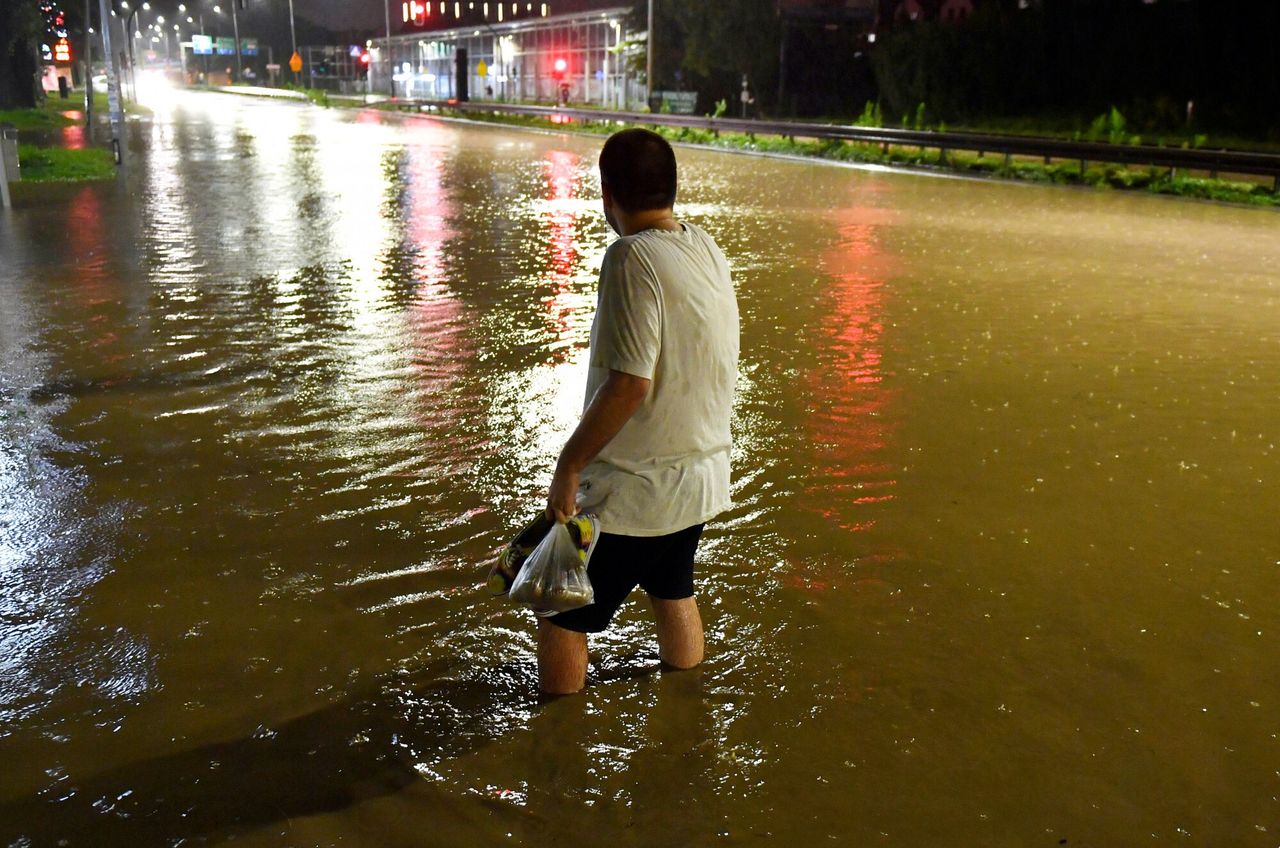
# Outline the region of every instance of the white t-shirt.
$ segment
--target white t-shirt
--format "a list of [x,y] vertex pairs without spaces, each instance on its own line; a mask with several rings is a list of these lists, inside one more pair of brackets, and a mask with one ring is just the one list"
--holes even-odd
[[578,508],[598,515],[604,532],[635,536],[662,536],[706,521],[730,507],[730,424],[739,350],[739,313],[726,259],[711,237],[698,227],[683,223],[680,230],[649,230],[619,239],[610,246],[602,264],[597,311],[592,328],[586,399],[588,405],[612,369],[652,380],[650,391],[635,414],[582,473]]

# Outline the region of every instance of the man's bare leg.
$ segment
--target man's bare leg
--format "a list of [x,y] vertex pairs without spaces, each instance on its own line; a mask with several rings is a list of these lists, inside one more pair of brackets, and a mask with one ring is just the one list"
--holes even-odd
[[679,669],[688,669],[698,665],[704,657],[704,636],[702,623],[695,599],[691,597],[677,600],[665,600],[650,596],[650,601],[655,613],[661,660],[669,666]]
[[540,689],[545,693],[555,695],[564,695],[576,693],[584,687],[588,662],[587,639],[585,634],[569,630],[540,618],[537,657]]

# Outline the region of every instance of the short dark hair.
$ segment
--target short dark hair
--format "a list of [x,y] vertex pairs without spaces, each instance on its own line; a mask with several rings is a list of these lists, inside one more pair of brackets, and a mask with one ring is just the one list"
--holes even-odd
[[677,172],[675,155],[669,143],[661,136],[647,129],[633,128],[614,133],[605,143],[599,157],[602,184],[608,188],[615,202],[623,209],[632,213],[672,207],[676,198],[677,184]]

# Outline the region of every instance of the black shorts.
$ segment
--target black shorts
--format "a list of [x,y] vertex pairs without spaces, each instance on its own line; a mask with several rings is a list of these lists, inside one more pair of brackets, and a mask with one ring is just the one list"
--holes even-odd
[[699,524],[671,534],[655,537],[640,537],[601,533],[587,570],[596,597],[593,604],[551,616],[547,619],[559,626],[578,632],[600,632],[606,629],[613,616],[637,584],[653,597],[665,600],[678,600],[694,596],[693,571],[694,557],[704,525]]

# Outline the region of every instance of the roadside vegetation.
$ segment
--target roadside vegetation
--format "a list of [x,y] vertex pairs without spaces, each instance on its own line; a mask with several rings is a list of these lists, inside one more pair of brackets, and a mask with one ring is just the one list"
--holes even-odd
[[74,124],[75,120],[61,114],[65,111],[83,108],[83,95],[77,99],[62,100],[56,97],[48,98],[36,108],[6,110],[0,111],[0,123],[13,125],[20,131],[36,131],[57,129]]
[[[34,108],[24,109],[0,110],[0,123],[12,124],[20,131],[32,131],[51,130],[73,125],[83,120],[84,99],[82,91],[76,91],[66,100],[55,95],[47,97]],[[97,114],[106,115],[110,106],[106,92],[94,91],[93,108]],[[125,101],[124,108],[126,115],[150,115],[152,110],[131,101]],[[73,117],[66,117],[67,112],[75,113]]]
[[[82,123],[84,103],[83,92],[75,92],[66,100],[56,96],[47,97],[34,108],[0,111],[0,123],[13,125],[19,132],[19,161],[22,182],[67,182],[112,179],[117,173],[113,154],[107,148],[90,146],[71,150],[58,145],[58,131]],[[96,116],[106,116],[109,109],[108,96],[103,92],[95,92],[93,103]],[[126,115],[144,115],[152,112],[145,107],[127,100],[124,104]]]
[[[1120,190],[1138,190],[1161,194],[1270,207],[1280,206],[1280,196],[1267,184],[1179,173],[1165,169],[1130,167],[1115,164],[1057,160],[1046,164],[1041,158],[980,155],[915,147],[769,136],[685,128],[650,127],[673,142],[705,145],[722,149],[944,171],[1024,181]],[[537,129],[608,135],[622,126],[614,121],[551,120],[545,117],[445,110],[447,116]],[[878,119],[870,110],[858,123],[869,123]],[[392,110],[395,104],[387,103],[375,107]]]
[[341,103],[331,102],[327,91],[320,89],[310,88],[291,83],[287,83],[284,88],[304,94],[313,104],[326,108],[337,105],[345,105]]
[[56,147],[41,147],[24,144],[18,146],[22,182],[81,181],[112,179],[117,174],[114,156],[109,150],[93,147],[74,150]]

